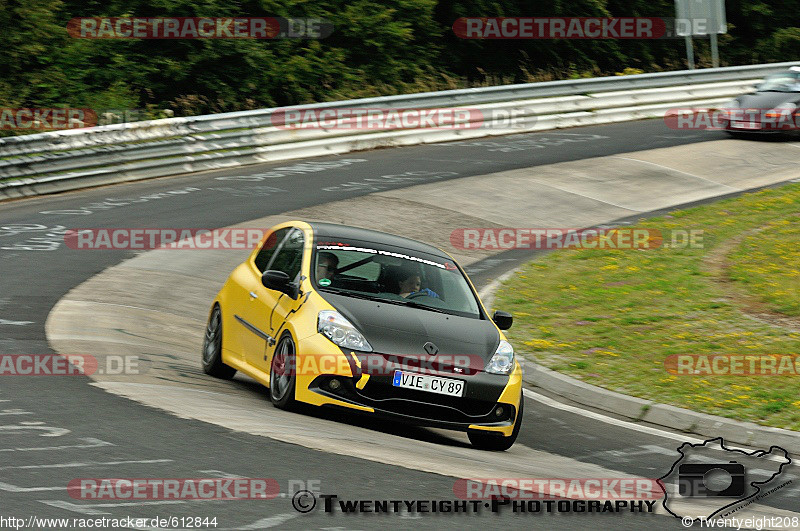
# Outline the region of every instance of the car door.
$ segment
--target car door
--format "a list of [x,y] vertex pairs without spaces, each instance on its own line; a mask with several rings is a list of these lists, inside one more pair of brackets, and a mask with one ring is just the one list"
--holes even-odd
[[238,354],[241,360],[246,361],[259,356],[263,358],[267,343],[271,340],[269,324],[269,315],[270,311],[268,290],[262,285],[261,276],[267,268],[286,237],[291,231],[292,227],[280,228],[268,236],[255,258],[247,261],[239,266],[232,275],[236,301],[233,314],[235,320],[234,327],[235,344],[238,348]]
[[[245,361],[268,374],[273,351],[276,345],[273,340],[279,339],[284,329],[284,325],[287,318],[301,303],[300,299],[296,300],[284,293],[266,288],[262,285],[258,300],[266,312],[265,316],[266,330],[270,338],[267,342],[266,349],[258,353],[252,351]],[[303,231],[293,227],[283,241],[269,262],[268,269],[280,271],[286,273],[293,283],[300,285],[301,268],[305,249],[305,237]]]

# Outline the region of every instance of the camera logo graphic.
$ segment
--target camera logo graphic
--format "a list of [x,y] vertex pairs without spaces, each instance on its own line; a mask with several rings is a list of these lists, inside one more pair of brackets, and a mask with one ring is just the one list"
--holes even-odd
[[678,467],[678,483],[680,495],[690,497],[741,497],[745,491],[745,466],[735,461],[727,463],[699,464],[683,464]]
[[727,447],[720,436],[697,443],[684,442],[677,449],[679,456],[659,482],[664,494],[662,505],[668,513],[683,520],[683,526],[689,527],[696,522],[733,512],[748,505],[757,499],[768,495],[791,483],[792,479],[782,478],[792,460],[785,449],[775,445],[765,449],[749,450]]

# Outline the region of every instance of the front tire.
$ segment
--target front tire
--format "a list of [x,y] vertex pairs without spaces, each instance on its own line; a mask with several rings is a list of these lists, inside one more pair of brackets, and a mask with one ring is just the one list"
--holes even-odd
[[270,385],[269,389],[271,402],[280,409],[289,410],[296,406],[295,396],[296,376],[295,372],[296,364],[296,347],[291,335],[287,332],[277,344],[270,367]]
[[220,306],[216,303],[210,315],[206,329],[204,338],[202,354],[202,366],[205,373],[214,377],[227,380],[232,378],[236,372],[235,369],[224,364],[222,360],[222,323]]
[[519,434],[523,419],[524,401],[524,396],[521,396],[513,430],[511,435],[507,437],[498,435],[488,432],[475,430],[468,432],[468,437],[473,446],[478,449],[492,451],[503,451],[507,450],[513,446]]

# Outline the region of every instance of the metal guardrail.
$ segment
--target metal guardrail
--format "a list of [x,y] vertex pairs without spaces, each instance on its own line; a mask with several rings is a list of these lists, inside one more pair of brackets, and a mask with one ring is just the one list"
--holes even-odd
[[399,129],[384,131],[335,129],[289,129],[276,127],[272,120],[287,108],[276,108],[183,118],[173,118],[36,134],[0,139],[0,199],[49,193],[97,185],[296,158],[335,154],[384,146],[410,145],[655,117],[676,106],[714,106],[745,92],[766,75],[785,70],[799,62],[782,63],[513,85],[350,100],[290,107],[295,111],[366,108],[425,109],[456,107],[477,110],[476,116],[504,111],[515,116],[515,127],[479,127],[459,129]]

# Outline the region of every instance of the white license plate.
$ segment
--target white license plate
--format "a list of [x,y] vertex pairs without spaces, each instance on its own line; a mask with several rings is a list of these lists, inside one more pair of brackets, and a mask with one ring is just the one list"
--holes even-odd
[[760,129],[760,124],[755,122],[735,121],[731,121],[731,128],[744,129],[749,129],[751,130],[756,129]]
[[396,387],[425,391],[444,395],[462,397],[464,391],[465,385],[464,381],[410,372],[395,370],[392,385]]

